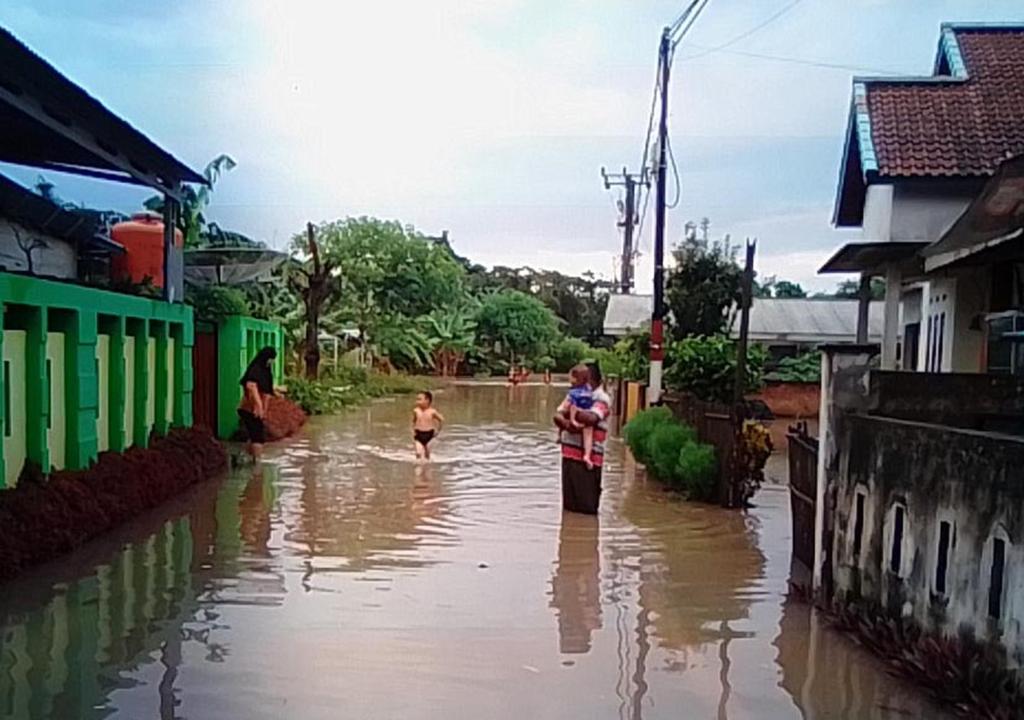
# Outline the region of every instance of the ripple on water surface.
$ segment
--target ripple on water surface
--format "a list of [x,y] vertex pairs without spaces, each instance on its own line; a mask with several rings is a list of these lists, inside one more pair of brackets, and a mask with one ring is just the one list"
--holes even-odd
[[434,462],[417,465],[412,455],[408,399],[377,403],[336,418],[314,418],[301,436],[271,450],[262,472],[244,468],[7,587],[0,600],[0,718],[444,718],[646,718],[785,719],[945,717],[799,606],[784,601],[788,564],[788,501],[784,492],[764,492],[756,509],[746,514],[680,502],[644,479],[614,440],[610,445],[601,518],[560,513],[559,454],[548,418],[564,391],[537,386],[511,389],[496,385],[455,387],[437,394],[437,404],[450,422],[434,445]]

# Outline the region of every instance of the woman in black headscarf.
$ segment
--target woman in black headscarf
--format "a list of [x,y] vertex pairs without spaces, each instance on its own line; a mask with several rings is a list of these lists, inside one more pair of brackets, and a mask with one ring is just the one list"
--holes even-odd
[[277,355],[273,347],[267,346],[260,350],[248,366],[240,381],[243,389],[243,394],[238,413],[248,439],[248,451],[255,461],[262,455],[262,448],[266,440],[266,432],[264,422],[266,407],[265,397],[274,395],[272,364]]

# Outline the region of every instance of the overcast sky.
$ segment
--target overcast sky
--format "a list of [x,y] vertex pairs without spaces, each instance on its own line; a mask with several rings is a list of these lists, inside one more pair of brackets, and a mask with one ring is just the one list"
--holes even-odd
[[[218,184],[210,218],[279,247],[308,221],[367,215],[398,219],[432,235],[447,228],[458,251],[481,263],[535,266],[610,276],[620,244],[614,194],[603,190],[598,169],[638,166],[647,124],[660,28],[678,14],[686,0],[335,0],[331,1],[189,0],[163,4],[130,0],[3,0],[0,23],[139,129],[197,170],[222,151],[236,158],[239,166]],[[853,74],[930,74],[942,20],[1006,21],[1024,19],[1020,0],[713,0],[677,53],[670,99],[671,135],[682,179],[680,204],[669,215],[669,241],[677,241],[687,220],[710,217],[714,234],[759,238],[758,273],[793,279],[815,289],[834,286],[834,278],[816,278],[815,270],[837,245],[853,237],[829,227]],[[131,211],[147,193],[50,174],[64,197]],[[640,289],[649,286],[649,252],[639,267]],[[650,250],[651,216],[640,248]],[[37,172],[16,173],[29,182]]]

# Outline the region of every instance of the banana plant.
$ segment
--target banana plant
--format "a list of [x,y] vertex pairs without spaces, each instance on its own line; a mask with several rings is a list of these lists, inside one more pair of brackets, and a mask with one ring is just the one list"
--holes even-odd
[[468,352],[473,348],[476,338],[475,311],[465,306],[437,309],[422,318],[420,324],[430,344],[434,367],[444,377],[456,375],[459,367]]

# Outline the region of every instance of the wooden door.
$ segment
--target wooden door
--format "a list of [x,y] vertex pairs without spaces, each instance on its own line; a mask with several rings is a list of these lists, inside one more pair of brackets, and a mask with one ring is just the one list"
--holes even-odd
[[193,396],[193,420],[195,425],[217,430],[217,385],[218,359],[217,338],[215,332],[203,332],[196,329],[193,353],[193,371],[194,375]]

